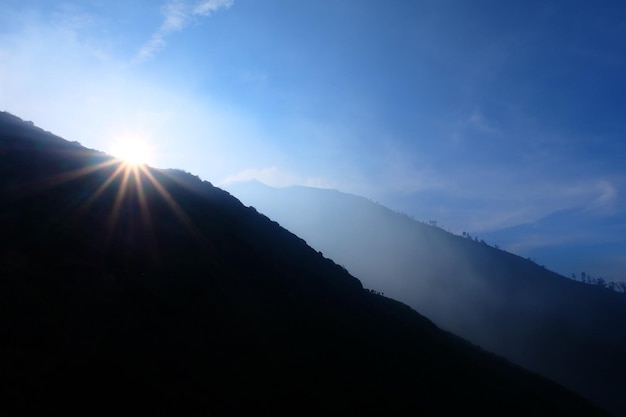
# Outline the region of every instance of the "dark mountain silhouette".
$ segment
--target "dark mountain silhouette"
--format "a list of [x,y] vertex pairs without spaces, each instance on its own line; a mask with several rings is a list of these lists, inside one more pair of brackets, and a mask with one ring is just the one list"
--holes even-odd
[[272,188],[257,182],[231,184],[228,189],[245,203],[254,206],[306,240],[311,245],[344,266],[368,287],[407,304],[434,321],[437,325],[531,370],[542,374],[580,393],[620,415],[626,415],[626,317],[626,295],[573,281],[550,271],[528,260],[468,238],[454,235],[432,225],[418,222],[364,198],[335,191],[304,187]]
[[576,394],[444,332],[404,304],[365,291],[357,279],[270,219],[245,206],[226,192],[183,171],[130,168],[104,154],[65,141],[7,113],[0,113],[0,406],[0,415],[56,413],[91,415],[198,415],[202,414],[409,415],[502,414],[511,415],[606,415]]

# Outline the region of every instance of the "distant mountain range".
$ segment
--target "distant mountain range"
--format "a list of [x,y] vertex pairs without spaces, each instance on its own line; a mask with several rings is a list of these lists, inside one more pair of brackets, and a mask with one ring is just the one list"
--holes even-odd
[[226,192],[183,171],[130,167],[104,154],[65,141],[7,113],[0,113],[0,376],[0,415],[78,414],[83,415],[479,415],[557,415],[598,416],[607,414],[572,392],[482,350],[443,330],[405,305],[365,290],[356,278],[272,220],[245,206]]
[[305,239],[309,244],[345,267],[368,287],[407,304],[435,322],[439,326],[527,368],[550,378],[578,392],[619,415],[626,415],[626,308],[626,295],[568,279],[530,261],[467,237],[454,235],[432,225],[421,223],[364,198],[331,190],[302,187],[272,188],[255,181],[230,184],[227,188],[231,193]]

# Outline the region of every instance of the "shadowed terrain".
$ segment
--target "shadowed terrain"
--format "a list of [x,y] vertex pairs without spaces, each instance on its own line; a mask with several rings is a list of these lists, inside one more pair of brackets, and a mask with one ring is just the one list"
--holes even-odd
[[245,203],[252,205],[304,239],[311,245],[344,266],[368,287],[408,304],[443,328],[531,370],[542,374],[584,395],[620,415],[626,415],[626,330],[626,295],[595,286],[572,281],[526,259],[465,237],[453,235],[437,227],[416,221],[364,198],[335,191],[303,187],[273,188],[257,182],[231,184],[228,189]]
[[488,414],[525,415],[606,415],[584,399],[548,380],[535,375],[447,333],[405,305],[367,291],[356,278],[272,220],[247,207],[226,192],[183,171],[129,167],[101,153],[65,141],[7,113],[0,113],[0,348],[1,415],[61,412],[88,415],[196,415],[201,414],[418,415]]

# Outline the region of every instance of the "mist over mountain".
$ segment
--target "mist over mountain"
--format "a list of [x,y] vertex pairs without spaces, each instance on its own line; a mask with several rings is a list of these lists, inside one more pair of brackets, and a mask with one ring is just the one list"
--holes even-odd
[[272,220],[247,207],[226,192],[184,171],[128,166],[107,155],[61,139],[7,113],[0,113],[0,390],[0,415],[55,413],[90,415],[196,415],[201,414],[378,415],[527,414],[607,415],[572,392],[482,350],[443,330],[405,305],[367,291],[355,277]]
[[440,228],[419,222],[364,198],[331,190],[302,187],[274,188],[253,181],[229,184],[226,188],[245,203],[253,206],[303,238],[312,246],[342,265],[362,281],[363,285],[407,304],[435,322],[439,326],[529,369],[542,374],[584,395],[620,415],[626,415],[626,399],[622,394],[626,389],[626,296],[600,287],[573,281],[530,261],[467,237],[453,235]]

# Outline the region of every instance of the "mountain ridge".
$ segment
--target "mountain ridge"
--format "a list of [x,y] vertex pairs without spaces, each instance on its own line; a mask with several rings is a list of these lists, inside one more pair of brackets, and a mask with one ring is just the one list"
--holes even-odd
[[47,411],[101,415],[157,412],[162,415],[263,413],[319,415],[360,414],[371,411],[393,415],[448,415],[458,410],[526,415],[534,411],[580,415],[607,415],[587,401],[548,380],[532,374],[443,331],[404,304],[364,290],[359,280],[272,220],[247,207],[226,192],[185,172],[128,167],[104,154],[70,144],[0,112],[0,305],[0,351],[2,414],[23,415]]
[[307,240],[312,246],[321,250],[362,280],[363,284],[409,305],[432,320],[439,326],[527,368],[555,380],[600,403],[620,415],[626,415],[626,405],[620,393],[626,388],[626,362],[620,352],[626,349],[626,336],[621,329],[626,322],[626,298],[622,294],[571,280],[521,257],[466,237],[454,235],[440,228],[414,220],[365,198],[335,191],[307,187],[277,188],[242,183],[228,185],[227,189],[247,204],[251,204]]

